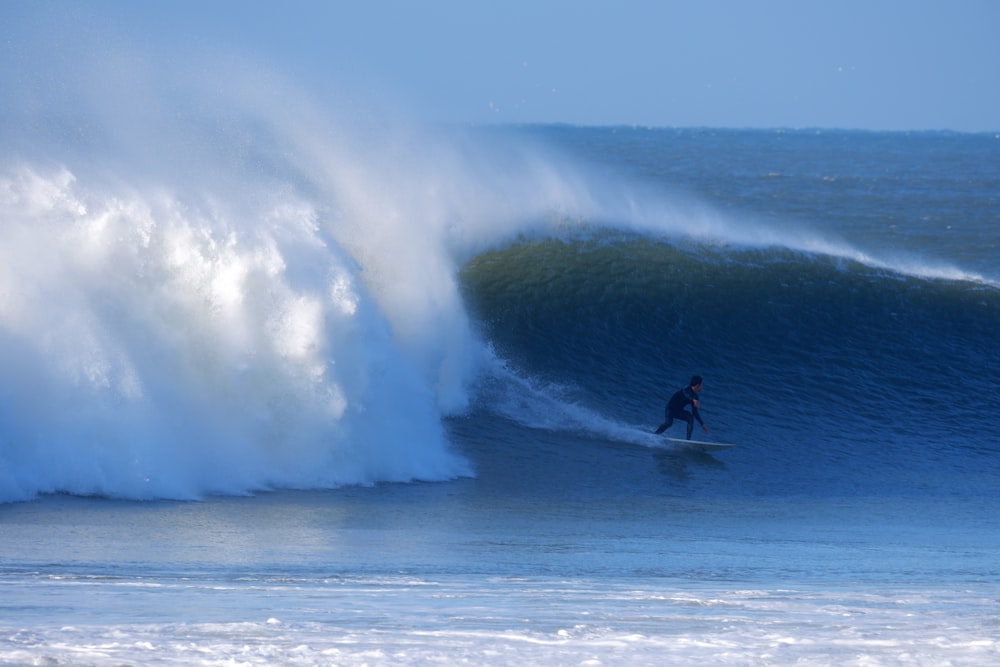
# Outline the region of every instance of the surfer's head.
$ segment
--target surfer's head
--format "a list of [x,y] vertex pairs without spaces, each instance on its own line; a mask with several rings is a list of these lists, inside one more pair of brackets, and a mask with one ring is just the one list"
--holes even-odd
[[691,376],[690,385],[691,387],[696,389],[700,388],[703,382],[702,376],[697,375]]

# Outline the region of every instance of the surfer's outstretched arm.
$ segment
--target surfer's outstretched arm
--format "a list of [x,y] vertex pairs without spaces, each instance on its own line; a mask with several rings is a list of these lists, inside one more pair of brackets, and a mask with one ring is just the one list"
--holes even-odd
[[709,428],[704,422],[700,414],[699,408],[700,402],[699,398],[692,401],[692,412],[694,416],[702,428],[704,433],[709,433]]

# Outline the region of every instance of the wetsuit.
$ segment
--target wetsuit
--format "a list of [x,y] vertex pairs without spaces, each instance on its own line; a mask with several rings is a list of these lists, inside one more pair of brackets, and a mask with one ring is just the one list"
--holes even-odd
[[[695,418],[701,426],[705,426],[696,403],[700,397],[690,385],[677,391],[668,402],[665,409],[665,422],[658,427],[655,433],[660,434],[670,427],[675,419],[687,421],[687,439],[691,440]],[[684,409],[690,404],[692,408],[691,412]]]

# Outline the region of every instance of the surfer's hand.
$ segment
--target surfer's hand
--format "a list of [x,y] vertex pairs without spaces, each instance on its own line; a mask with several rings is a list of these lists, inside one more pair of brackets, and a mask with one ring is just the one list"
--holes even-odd
[[709,428],[708,426],[703,424],[702,427],[704,433],[708,434],[709,432]]

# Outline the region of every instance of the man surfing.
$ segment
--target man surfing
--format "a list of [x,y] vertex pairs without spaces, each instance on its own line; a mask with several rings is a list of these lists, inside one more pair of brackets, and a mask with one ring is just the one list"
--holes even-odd
[[[656,429],[655,433],[660,434],[670,427],[675,419],[687,421],[687,440],[691,439],[695,418],[699,423],[706,434],[710,431],[702,419],[699,412],[699,393],[702,389],[703,381],[700,376],[696,375],[691,378],[689,385],[677,391],[669,400],[665,408],[665,422]],[[685,409],[690,403],[691,407],[690,412]]]

